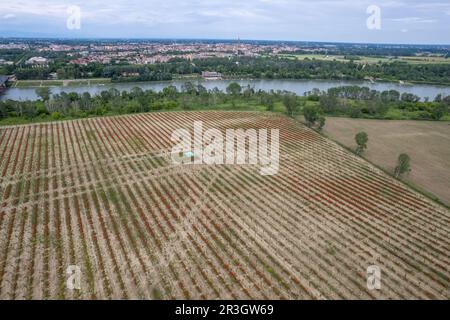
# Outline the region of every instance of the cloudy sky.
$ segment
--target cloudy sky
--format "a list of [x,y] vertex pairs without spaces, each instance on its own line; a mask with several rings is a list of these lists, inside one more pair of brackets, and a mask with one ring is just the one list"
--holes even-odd
[[[256,39],[281,40],[356,42],[397,43],[450,44],[450,0],[328,0],[239,0],[87,0],[83,1],[71,0],[0,0],[0,36],[53,37],[87,37],[178,38]],[[369,30],[366,21],[369,16],[366,9],[371,5],[377,5],[381,11],[381,30]],[[70,15],[67,10],[71,6],[78,6],[81,10],[81,29],[67,29],[67,21]]]

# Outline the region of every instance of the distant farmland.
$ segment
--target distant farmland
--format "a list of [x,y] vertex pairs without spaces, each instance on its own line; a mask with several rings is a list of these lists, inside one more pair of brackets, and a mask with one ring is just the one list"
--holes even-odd
[[[450,213],[329,140],[285,117],[252,112],[170,112],[72,121],[0,128],[0,299],[90,299],[95,298],[212,299],[309,299],[450,298]],[[190,128],[200,119],[205,126],[224,130],[230,128],[280,128],[280,172],[273,176],[261,176],[257,166],[218,166],[194,165],[174,166],[165,154],[172,149],[171,131],[180,128]],[[80,291],[66,288],[67,268],[71,265],[80,266],[82,273]],[[372,264],[381,268],[381,290],[367,289],[367,268]]]
[[384,63],[403,62],[411,64],[445,64],[450,63],[450,59],[443,56],[401,56],[397,57],[375,56],[357,56],[348,55],[350,56],[338,55],[312,54],[281,54],[280,56],[299,60],[303,60],[307,59],[312,60],[334,61],[347,62],[353,61],[357,63],[369,64]]

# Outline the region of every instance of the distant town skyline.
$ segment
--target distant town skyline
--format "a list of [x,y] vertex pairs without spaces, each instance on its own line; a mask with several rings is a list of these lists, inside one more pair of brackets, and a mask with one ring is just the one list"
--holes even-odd
[[[450,44],[450,1],[386,0],[319,0],[315,1],[289,0],[249,0],[238,3],[222,0],[165,0],[140,1],[134,0],[98,0],[82,1],[60,0],[19,0],[0,2],[0,37],[97,38],[143,38],[166,39],[235,39],[293,41],[417,44]],[[380,28],[368,28],[367,21],[373,14],[366,10],[372,6],[379,8],[381,20]],[[68,21],[76,16],[74,8],[81,8],[80,26]]]

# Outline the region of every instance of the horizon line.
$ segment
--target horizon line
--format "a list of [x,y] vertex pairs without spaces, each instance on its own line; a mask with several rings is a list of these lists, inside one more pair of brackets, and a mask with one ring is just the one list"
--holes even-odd
[[336,41],[299,40],[284,40],[262,39],[244,39],[222,38],[212,38],[168,37],[91,37],[87,36],[83,37],[51,36],[0,36],[0,39],[22,39],[45,40],[91,40],[95,41],[104,40],[168,40],[177,41],[175,40],[187,41],[217,41],[238,42],[236,41],[245,42],[252,42],[256,41],[263,42],[276,42],[299,43],[335,44],[367,45],[389,45],[393,46],[395,45],[418,46],[439,46],[450,47],[450,43],[446,44],[442,43],[407,43],[385,42],[358,42]]

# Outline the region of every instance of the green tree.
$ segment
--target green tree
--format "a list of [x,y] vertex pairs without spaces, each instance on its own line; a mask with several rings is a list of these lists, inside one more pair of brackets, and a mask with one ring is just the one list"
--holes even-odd
[[401,101],[408,102],[415,102],[413,103],[420,101],[420,97],[414,94],[410,93],[403,93],[401,96]]
[[241,86],[237,83],[236,82],[232,82],[227,86],[226,91],[227,93],[232,95],[235,96],[240,94],[242,90]]
[[389,109],[389,108],[388,104],[383,102],[380,100],[376,99],[372,99],[365,102],[365,108],[366,112],[372,115],[382,115],[386,114]]
[[397,165],[395,168],[394,172],[394,176],[397,178],[399,178],[401,174],[407,173],[411,171],[410,164],[410,158],[407,154],[403,153],[404,154],[400,154],[397,161]]
[[51,93],[51,89],[47,87],[40,87],[35,90],[36,94],[44,101],[48,101],[50,98]]
[[199,95],[202,95],[207,94],[208,91],[207,91],[206,87],[200,84],[198,84],[196,90]]
[[269,111],[273,111],[274,109],[275,97],[271,94],[263,92],[261,98],[261,104],[265,106],[268,112]]
[[7,114],[6,104],[5,104],[0,101],[0,119],[7,117],[8,113]]
[[303,113],[306,123],[308,127],[314,127],[317,123],[318,125],[318,129],[321,130],[325,123],[325,119],[322,110],[319,106],[313,105],[311,106],[305,106],[303,109]]
[[189,95],[183,94],[182,96],[181,94],[179,101],[180,99],[180,105],[183,110],[188,110],[192,109],[193,104],[192,99]]
[[357,105],[358,106],[350,106],[347,108],[348,112],[347,112],[351,118],[358,118],[362,117],[362,111],[361,107]]
[[325,112],[327,113],[331,113],[335,112],[338,108],[339,104],[339,102],[336,96],[327,94],[328,95],[324,95],[320,96],[319,101],[320,105]]
[[197,91],[193,83],[188,81],[189,82],[185,82],[182,86],[182,90],[185,94],[186,93],[193,95],[196,95],[197,93]]
[[292,93],[287,93],[283,95],[282,100],[283,103],[286,109],[286,110],[288,116],[293,118],[298,112],[300,107],[297,98],[296,94]]
[[41,101],[36,101],[35,103],[37,114],[38,115],[43,115],[48,114],[48,111],[45,106],[45,103]]
[[386,103],[391,102],[398,102],[400,98],[400,94],[398,91],[394,90],[388,90],[390,91],[385,90],[387,91],[382,91],[380,97],[382,102]]
[[162,90],[162,94],[163,96],[171,99],[175,99],[178,93],[178,88],[172,85],[166,87]]
[[437,106],[432,107],[431,112],[431,116],[433,120],[440,120],[448,111],[448,107],[442,102],[436,105]]
[[255,92],[253,88],[249,85],[247,85],[243,91],[243,94],[245,98],[250,98]]
[[33,120],[37,115],[38,114],[36,106],[33,102],[29,102],[27,101],[24,105],[22,110],[23,114],[24,117],[28,119]]
[[360,132],[355,135],[355,140],[357,144],[356,153],[359,155],[361,155],[363,151],[367,148],[368,137],[367,133],[363,132]]
[[84,92],[81,96],[80,102],[80,106],[81,110],[86,111],[86,110],[90,110],[92,105],[92,98],[89,92]]
[[130,100],[132,101],[128,101],[124,107],[124,113],[136,113],[140,111],[140,108],[141,106],[138,101],[134,100]]
[[318,125],[317,129],[320,131],[322,130],[325,124],[326,120],[325,116],[321,115],[320,114],[318,121]]
[[[130,96],[135,99],[142,97],[144,94],[144,92],[142,88],[138,87],[134,87],[131,89]],[[109,96],[112,97],[116,95],[116,92],[110,90],[109,92]]]

